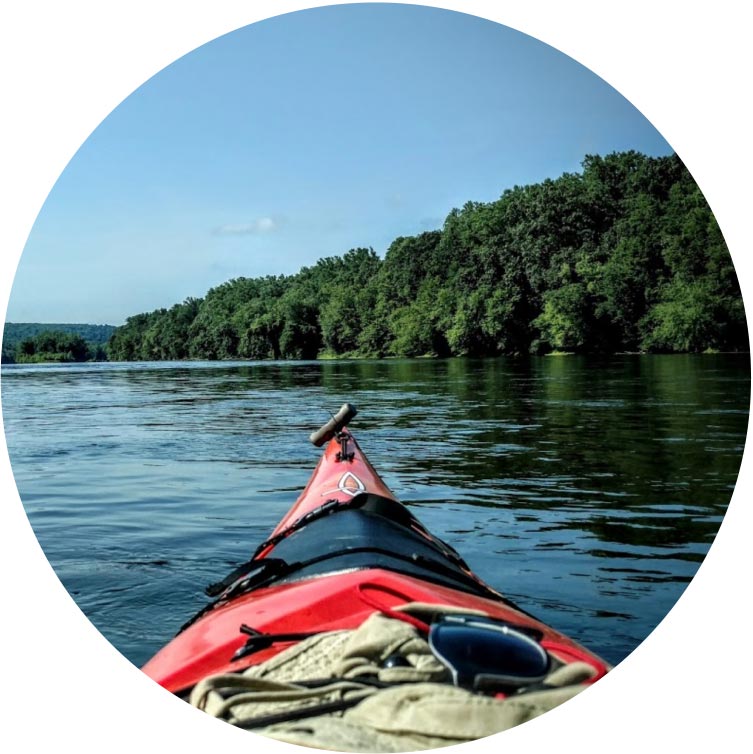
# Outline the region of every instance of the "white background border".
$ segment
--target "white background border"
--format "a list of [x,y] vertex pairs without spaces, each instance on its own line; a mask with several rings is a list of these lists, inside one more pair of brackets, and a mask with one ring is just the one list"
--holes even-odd
[[[76,150],[103,118],[140,84],[176,58],[219,35],[265,17],[312,6],[310,2],[262,2],[175,0],[31,0],[3,4],[0,13],[0,64],[4,113],[0,121],[0,304],[4,313],[15,268],[33,222],[54,182]],[[644,113],[684,160],[705,193],[728,242],[750,311],[752,281],[749,220],[752,176],[750,98],[751,49],[746,4],[724,0],[715,3],[629,2],[530,0],[524,3],[466,1],[422,3],[484,16],[530,34],[567,53],[604,78]],[[0,633],[3,678],[0,693],[3,720],[0,741],[12,750],[73,749],[78,752],[203,751],[293,750],[220,724],[168,695],[122,658],[83,616],[57,580],[30,529],[13,482],[2,435],[0,439],[0,547],[3,608]],[[658,629],[604,681],[562,708],[493,740],[461,747],[480,752],[503,746],[520,751],[622,752],[674,750],[738,752],[751,743],[747,724],[751,655],[746,639],[751,570],[746,548],[751,525],[750,463],[745,461],[730,509],[709,555],[688,590]]]

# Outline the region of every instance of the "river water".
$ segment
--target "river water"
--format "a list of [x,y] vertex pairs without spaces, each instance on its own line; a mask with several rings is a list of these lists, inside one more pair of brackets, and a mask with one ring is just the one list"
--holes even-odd
[[729,355],[680,356],[550,357],[532,359],[110,364],[2,366],[2,409],[10,457],[21,499],[46,556],[79,606],[106,638],[132,662],[141,666],[206,600],[201,590],[247,557],[268,534],[304,486],[320,454],[306,437],[347,399],[360,409],[351,429],[388,485],[432,531],[450,542],[482,578],[526,609],[616,663],[630,653],[669,611],[695,573],[715,536],[735,486],[747,427],[750,392],[749,357]]

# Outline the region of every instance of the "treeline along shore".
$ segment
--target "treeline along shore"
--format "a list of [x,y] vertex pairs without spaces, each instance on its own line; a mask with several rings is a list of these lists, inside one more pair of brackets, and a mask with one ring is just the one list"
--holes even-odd
[[291,276],[234,279],[209,291],[203,299],[189,299],[170,308],[132,316],[109,340],[109,358],[119,360],[205,359],[311,359],[323,356],[486,356],[557,351],[579,352],[748,350],[744,307],[732,261],[714,216],[694,180],[677,155],[653,158],[634,152],[585,157],[582,172],[508,190],[491,203],[471,202],[449,213],[441,230],[395,239],[382,259],[370,248],[351,249],[345,255],[323,259]]
[[371,248],[359,248],[319,261],[293,275],[234,279],[210,290],[203,299],[190,298],[169,308],[133,316],[111,336],[106,350],[110,360],[245,359],[309,359],[324,357],[496,356],[506,354],[562,352],[657,352],[748,351],[748,339],[743,300],[728,249],[710,208],[685,166],[676,155],[654,158],[633,151],[585,158],[580,172],[505,191],[498,200],[487,203],[472,202],[450,212],[441,229],[394,240],[382,260]]
[[28,323],[18,323],[6,322],[3,329],[2,363],[32,363],[98,361],[107,360],[107,344],[116,328],[112,325]]

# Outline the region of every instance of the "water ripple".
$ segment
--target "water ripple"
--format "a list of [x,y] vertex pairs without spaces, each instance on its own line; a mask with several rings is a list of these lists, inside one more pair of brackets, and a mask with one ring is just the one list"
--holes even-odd
[[93,623],[133,662],[143,664],[205,600],[201,589],[241,561],[269,534],[306,482],[320,454],[305,438],[347,399],[361,409],[353,430],[386,482],[430,529],[451,542],[481,576],[527,609],[616,662],[631,652],[673,605],[703,559],[717,531],[737,477],[747,428],[750,382],[748,357],[706,355],[695,357],[616,357],[612,359],[529,359],[268,363],[236,362],[3,366],[3,416],[15,478],[33,528],[58,575]]

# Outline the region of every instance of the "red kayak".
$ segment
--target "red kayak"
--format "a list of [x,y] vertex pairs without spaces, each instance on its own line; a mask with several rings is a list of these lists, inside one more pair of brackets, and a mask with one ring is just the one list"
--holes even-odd
[[168,690],[183,695],[209,675],[236,673],[261,663],[312,634],[359,627],[375,611],[391,616],[408,603],[450,606],[484,613],[489,619],[530,637],[561,663],[586,662],[595,671],[586,683],[592,683],[608,671],[604,662],[582,646],[531,616],[478,578],[453,548],[430,533],[395,496],[380,478],[346,426],[356,411],[346,403],[336,417],[311,437],[312,443],[327,446],[306,488],[284,518],[246,563],[206,590],[214,599],[185,625],[178,634],[143,667],[144,672]]

